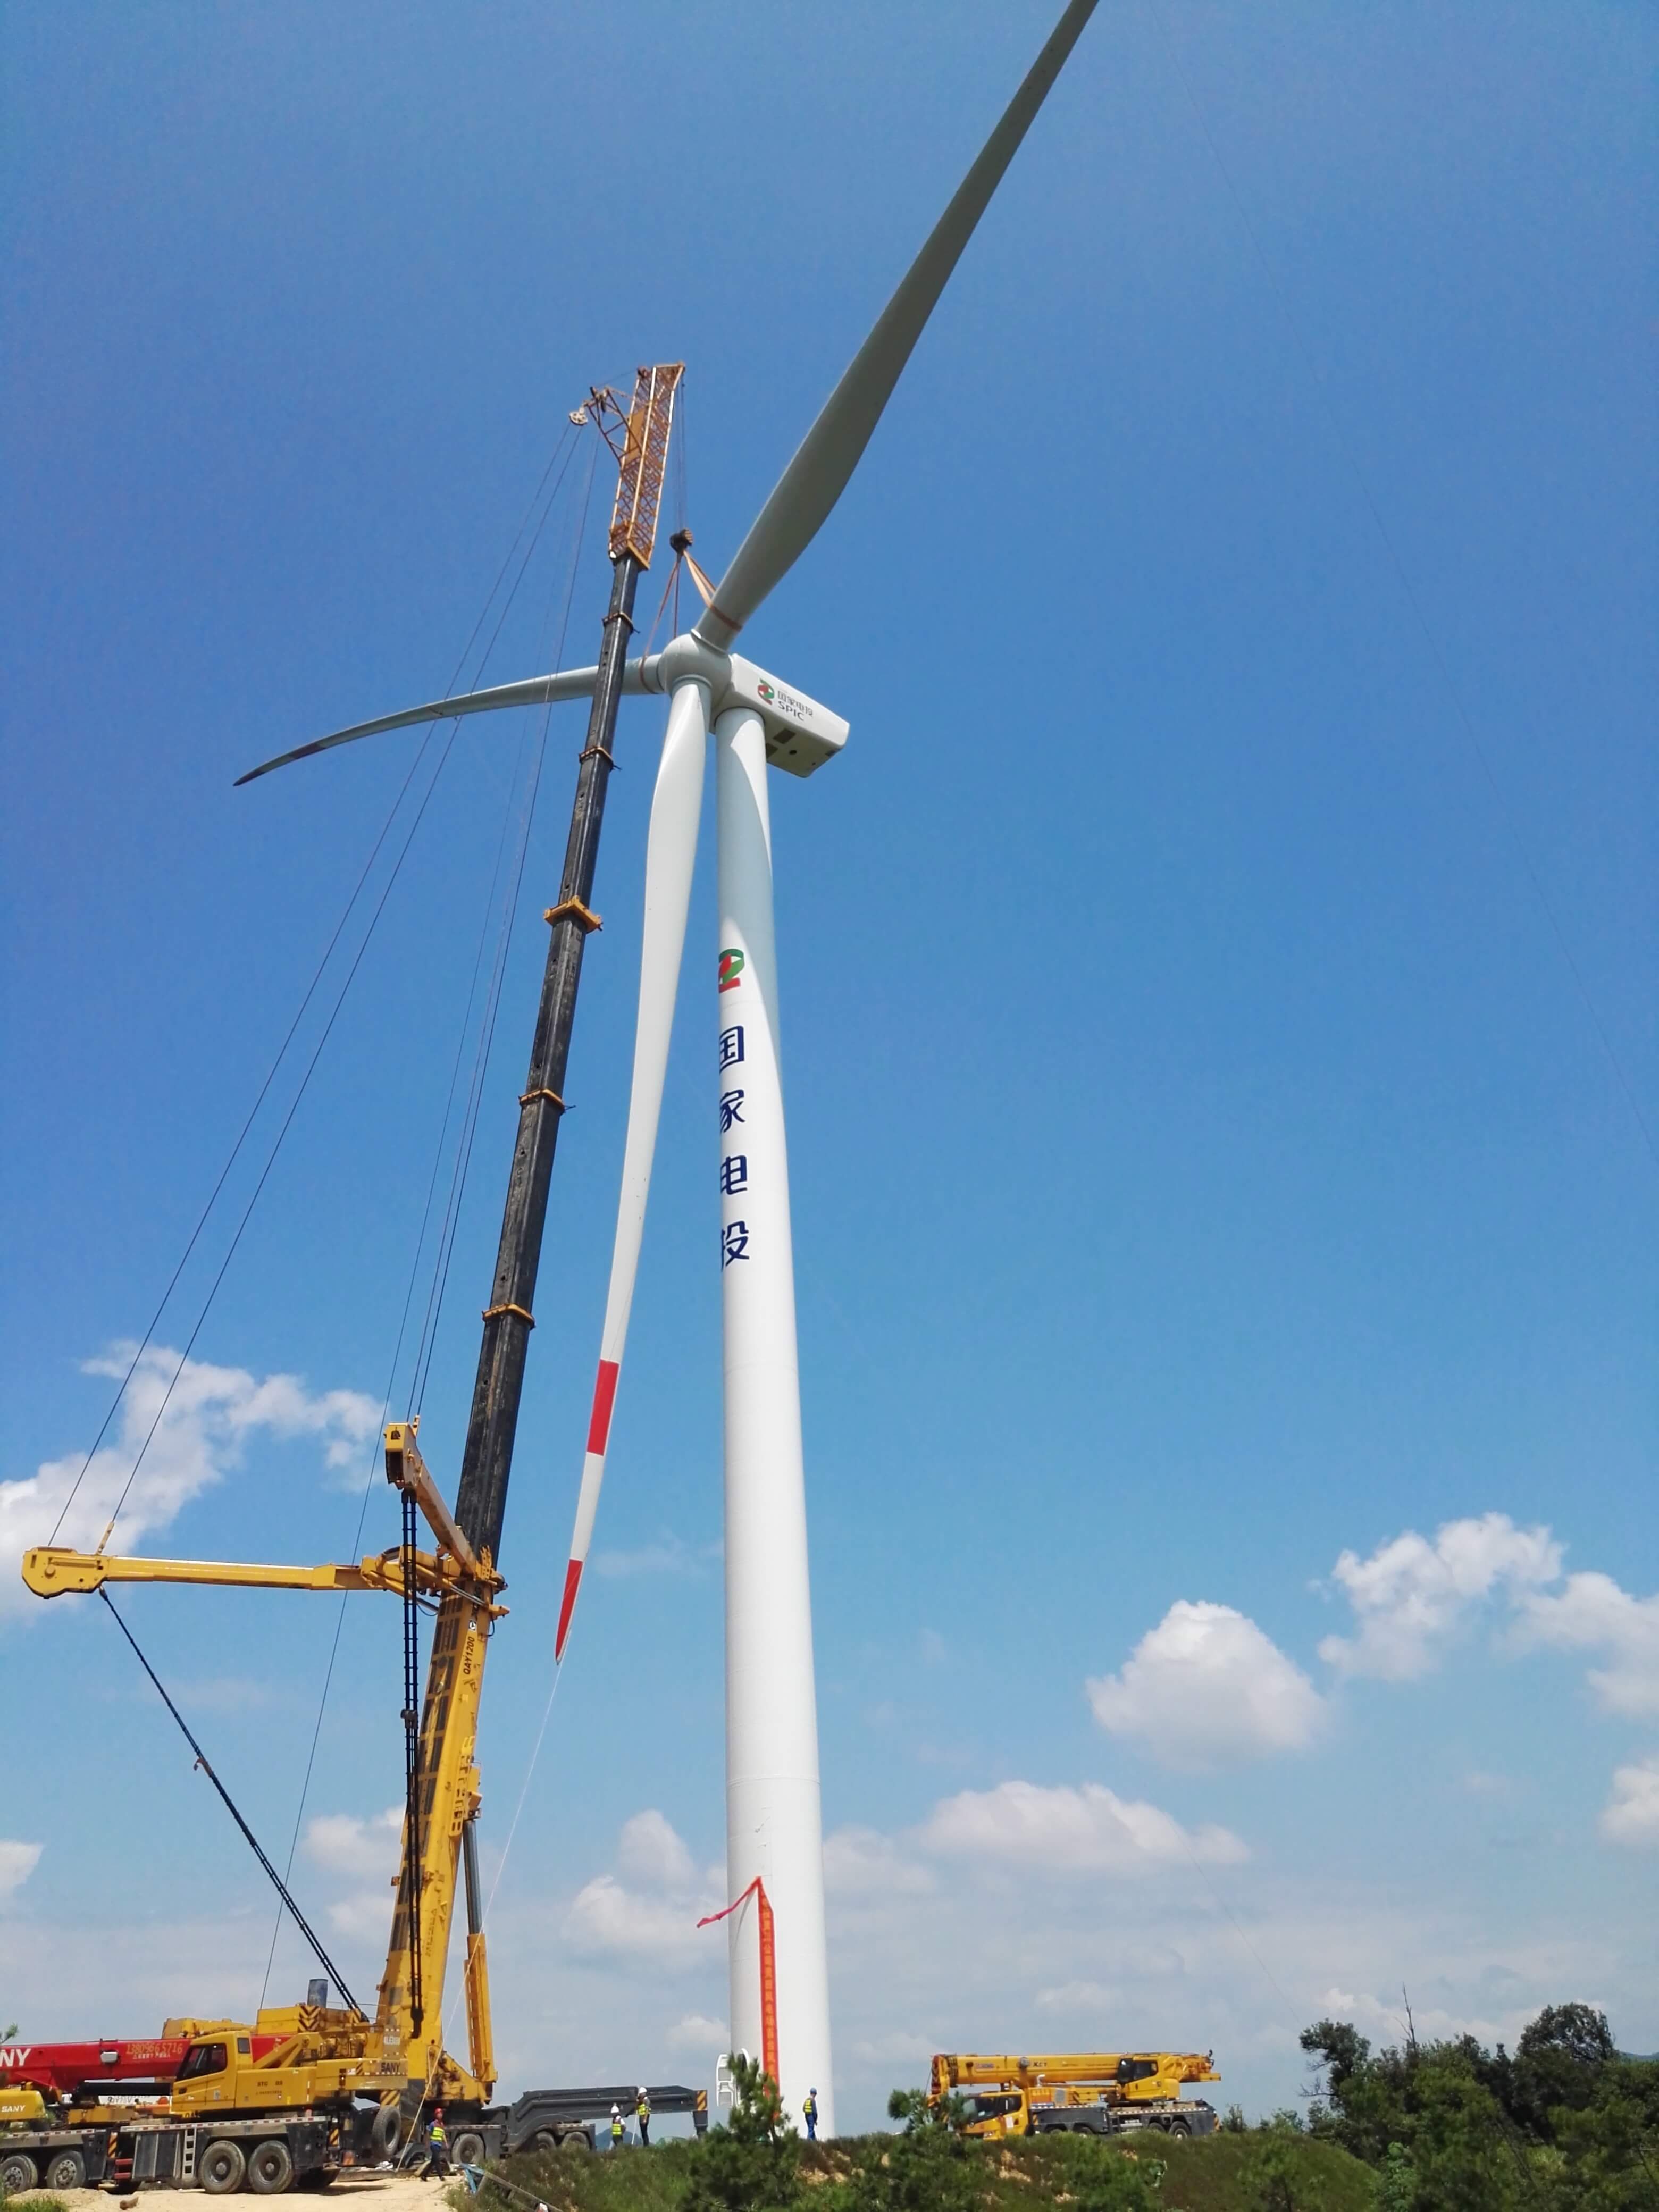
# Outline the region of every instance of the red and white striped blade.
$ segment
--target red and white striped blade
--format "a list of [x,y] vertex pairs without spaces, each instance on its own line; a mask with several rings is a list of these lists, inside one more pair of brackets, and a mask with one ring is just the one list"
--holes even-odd
[[575,1522],[556,1638],[556,1662],[562,1658],[595,1520],[637,1271],[685,933],[702,804],[709,702],[702,684],[684,683],[673,694],[651,813],[647,853],[644,921],[636,1036],[621,1189],[608,1295]]

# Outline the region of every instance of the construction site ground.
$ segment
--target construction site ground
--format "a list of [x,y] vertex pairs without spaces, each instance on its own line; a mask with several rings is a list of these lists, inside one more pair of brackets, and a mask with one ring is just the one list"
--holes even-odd
[[[445,2182],[436,2179],[423,2181],[411,2175],[368,2171],[343,2172],[326,2192],[296,2191],[283,2201],[289,2204],[351,2208],[353,2212],[445,2212]],[[180,2190],[146,2186],[137,2192],[94,2189],[53,2191],[45,2201],[73,2212],[115,2212],[116,2203],[133,2196],[139,2212],[204,2212],[204,2208],[222,2201],[245,2209],[264,2201],[243,2194],[227,2200],[210,2199],[199,2189]],[[8,2212],[24,2212],[27,2205],[42,2203],[42,2195],[18,2200]]]

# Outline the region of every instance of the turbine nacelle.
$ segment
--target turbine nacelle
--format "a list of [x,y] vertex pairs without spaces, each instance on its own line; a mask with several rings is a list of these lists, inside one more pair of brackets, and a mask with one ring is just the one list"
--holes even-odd
[[748,706],[763,719],[768,764],[804,778],[834,757],[846,744],[850,727],[845,720],[746,659],[709,646],[693,631],[677,636],[663,651],[639,663],[641,689],[665,693],[690,680],[702,683],[708,691],[711,720],[730,708]]

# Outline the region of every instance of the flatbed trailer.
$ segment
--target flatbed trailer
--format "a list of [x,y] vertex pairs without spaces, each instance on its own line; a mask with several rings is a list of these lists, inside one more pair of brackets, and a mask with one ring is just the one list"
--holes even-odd
[[[477,2165],[530,2151],[550,2152],[567,2146],[594,2149],[597,2130],[607,2125],[613,2104],[631,2119],[636,2106],[639,2084],[633,2082],[586,2087],[530,2090],[523,2094],[510,2106],[492,2107],[475,2118],[464,2116],[451,2127],[449,2148],[452,2159],[459,2165]],[[708,2092],[676,2082],[647,2087],[653,2119],[689,2114],[698,2136],[708,2128]],[[405,2161],[424,2158],[424,2145],[418,2136],[404,2154]]]

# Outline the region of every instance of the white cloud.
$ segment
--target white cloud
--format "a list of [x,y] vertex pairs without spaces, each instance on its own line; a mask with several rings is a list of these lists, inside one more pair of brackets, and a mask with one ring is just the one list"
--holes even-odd
[[867,1826],[848,1826],[831,1832],[823,1841],[823,1861],[826,1890],[833,1896],[848,1899],[880,1895],[925,1893],[935,1886],[932,1872],[903,1854],[891,1838]]
[[1238,1862],[1249,1855],[1241,1838],[1214,1825],[1188,1832],[1170,1814],[1146,1802],[1122,1800],[1101,1784],[1047,1787],[1016,1779],[986,1791],[967,1790],[939,1802],[919,1833],[923,1844],[941,1853],[1067,1872],[1148,1873],[1172,1863]]
[[619,1840],[618,1861],[623,1872],[638,1881],[662,1889],[684,1890],[695,1883],[695,1867],[688,1848],[660,1811],[651,1808],[633,1816],[624,1823]]
[[625,1887],[609,1874],[592,1879],[577,1894],[566,1915],[565,1931],[577,1953],[586,1955],[619,1954],[649,1960],[659,1965],[684,1965],[692,1963],[706,1948],[724,1954],[724,1943],[710,1930],[698,1930],[695,1923],[700,1916],[688,1901],[639,1893]]
[[1561,1572],[1561,1548],[1546,1528],[1518,1528],[1505,1514],[1491,1513],[1442,1525],[1432,1541],[1408,1530],[1362,1559],[1350,1550],[1342,1553],[1332,1573],[1353,1607],[1358,1630],[1354,1638],[1328,1637],[1319,1645],[1320,1656],[1340,1673],[1393,1680],[1411,1680],[1435,1667],[1444,1647],[1478,1606],[1498,1591],[1514,1597],[1555,1581]]
[[366,1819],[345,1814],[319,1814],[307,1823],[303,1845],[308,1858],[330,1870],[360,1877],[379,1875],[389,1881],[396,1875],[404,1810],[398,1804]]
[[1611,1665],[1590,1670],[1588,1679],[1605,1709],[1627,1717],[1646,1717],[1659,1714],[1659,1595],[1638,1600],[1603,1573],[1586,1571],[1571,1574],[1559,1595],[1529,1592],[1521,1601],[1516,1625],[1517,1642],[1548,1644],[1558,1648],[1601,1650],[1610,1654]]
[[1599,1826],[1604,1839],[1633,1848],[1659,1848],[1659,1755],[1650,1755],[1637,1763],[1615,1769],[1612,1794],[1600,1817]]
[[41,1856],[43,1847],[40,1844],[0,1838],[0,1900],[3,1900],[27,1881]]
[[721,2053],[729,2047],[729,2031],[722,2022],[698,2012],[684,2015],[668,2032],[666,2039],[671,2048],[695,2054],[705,2052]]
[[625,1822],[618,1838],[617,1863],[627,1881],[609,1872],[593,1877],[579,1890],[563,1917],[564,1936],[580,1956],[647,1960],[659,1966],[683,1967],[725,1956],[725,1947],[716,1930],[697,1928],[697,1920],[725,1905],[722,1869],[712,1866],[699,1877],[687,1845],[659,1810],[647,1808]]
[[377,1951],[383,1948],[388,1938],[394,1902],[392,1877],[383,1889],[355,1892],[328,1905],[326,1916],[331,1930],[339,1936],[351,1938]]
[[[83,1453],[42,1463],[32,1477],[0,1481],[0,1613],[32,1615],[39,1606],[18,1578],[21,1555],[29,1546],[57,1540],[82,1550],[98,1544],[155,1423],[156,1428],[120,1510],[117,1534],[122,1549],[137,1549],[146,1536],[167,1528],[186,1504],[239,1463],[248,1440],[262,1431],[283,1439],[311,1435],[324,1440],[324,1464],[336,1471],[355,1467],[379,1424],[380,1406],[362,1393],[340,1389],[312,1395],[295,1375],[277,1374],[258,1379],[248,1371],[185,1358],[167,1347],[152,1346],[141,1356],[123,1398],[114,1441],[94,1452],[82,1475]],[[135,1348],[128,1342],[83,1364],[83,1372],[118,1379],[125,1375]]]
[[723,1547],[719,1541],[693,1547],[672,1531],[666,1531],[657,1540],[630,1551],[603,1549],[594,1554],[592,1563],[596,1573],[614,1579],[659,1574],[693,1578],[704,1575],[710,1562],[720,1559]]
[[1113,1735],[1139,1740],[1156,1759],[1174,1768],[1201,1768],[1305,1747],[1318,1734],[1326,1716],[1325,1702],[1308,1678],[1248,1617],[1224,1605],[1182,1600],[1172,1605],[1162,1621],[1142,1638],[1119,1674],[1090,1680],[1086,1686],[1096,1719]]
[[1034,2002],[1038,2008],[1068,2014],[1106,2013],[1122,2003],[1122,1990],[1092,1980],[1075,1980],[1037,1990]]

